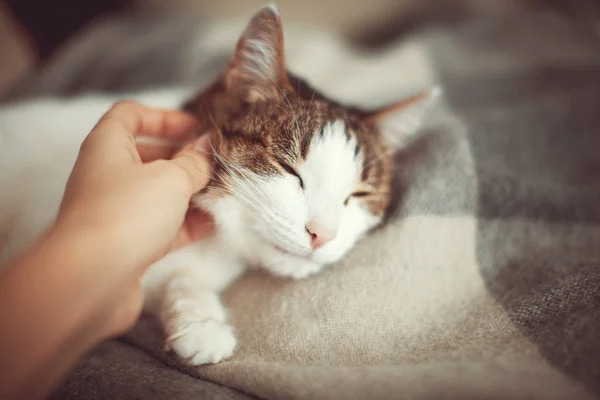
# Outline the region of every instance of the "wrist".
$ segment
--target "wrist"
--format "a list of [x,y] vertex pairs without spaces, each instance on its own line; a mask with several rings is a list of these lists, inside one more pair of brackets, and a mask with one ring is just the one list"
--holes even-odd
[[[30,391],[50,387],[57,378],[67,373],[69,368],[88,351],[100,342],[114,333],[110,325],[108,308],[102,304],[104,282],[98,279],[95,283],[92,270],[81,255],[86,245],[80,246],[74,238],[50,230],[26,252],[1,271],[0,284],[0,314],[3,320],[0,338],[0,370],[4,371],[0,379],[0,398],[7,394],[23,392],[24,398],[34,395]],[[38,385],[30,386],[30,381],[35,381]]]
[[59,285],[64,286],[65,295],[72,299],[76,304],[77,323],[90,342],[100,342],[121,333],[134,323],[137,316],[126,311],[128,306],[123,299],[131,287],[139,285],[137,278],[131,278],[124,273],[123,269],[116,266],[109,252],[105,252],[100,243],[105,243],[101,233],[91,229],[72,229],[69,225],[56,224],[45,236],[40,243],[40,248],[35,250],[34,257],[44,256],[43,263],[50,269],[56,269],[56,273],[52,274],[60,279]]

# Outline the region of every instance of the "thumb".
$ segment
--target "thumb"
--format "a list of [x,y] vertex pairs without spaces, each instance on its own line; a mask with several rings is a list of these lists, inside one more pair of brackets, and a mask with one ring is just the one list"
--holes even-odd
[[191,188],[192,194],[199,191],[207,185],[211,177],[211,167],[212,161],[209,156],[209,147],[210,149],[209,135],[205,135],[186,146],[178,153],[174,157],[170,162],[178,166],[185,172]]

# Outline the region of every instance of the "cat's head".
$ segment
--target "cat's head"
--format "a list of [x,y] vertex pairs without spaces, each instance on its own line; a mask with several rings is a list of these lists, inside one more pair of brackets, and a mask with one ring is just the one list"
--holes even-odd
[[275,260],[259,256],[256,261],[283,275],[288,274],[275,264],[293,260],[301,260],[317,264],[326,264],[336,261],[351,248],[359,237],[380,223],[390,203],[394,153],[419,126],[434,92],[424,93],[377,111],[369,112],[343,106],[328,99],[286,71],[281,23],[277,10],[271,6],[262,9],[253,17],[240,39],[229,67],[213,85],[186,105],[186,109],[198,115],[204,124],[203,130],[212,136],[211,142],[215,153],[215,169],[212,181],[197,197],[198,204],[212,212],[218,225],[236,242],[243,241],[249,252],[255,251]]

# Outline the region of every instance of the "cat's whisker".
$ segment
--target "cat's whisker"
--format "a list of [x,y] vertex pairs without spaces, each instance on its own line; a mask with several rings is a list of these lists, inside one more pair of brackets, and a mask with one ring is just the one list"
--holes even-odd
[[[235,169],[236,172],[243,177],[247,178],[248,180],[255,179],[264,182],[265,180],[261,176],[251,172],[242,170],[234,164],[225,159],[215,152],[215,156],[228,171],[229,173],[233,175],[232,169]],[[257,191],[261,192],[260,191],[257,187]]]
[[[263,195],[263,192],[252,182],[252,178],[256,177],[251,177],[232,164],[228,163],[223,159],[221,158],[222,162],[221,163],[223,166],[229,173],[230,178],[234,180],[240,187],[246,190],[251,193],[254,192],[259,195]],[[236,175],[239,174],[246,178],[245,181]],[[234,189],[234,188],[231,184],[227,183],[229,185]],[[237,171],[232,171],[234,167]],[[249,187],[248,184],[252,186],[252,188]]]
[[211,187],[214,190],[219,191],[223,193],[232,195],[244,201],[257,209],[262,209],[261,204],[255,201],[250,197],[245,196],[237,190],[219,174],[215,172],[215,176],[224,186],[224,188]]
[[316,93],[316,89],[313,89],[313,93],[311,97],[311,99],[309,103],[309,115],[312,111],[312,107],[313,101],[315,97]]
[[[215,128],[220,135],[222,135],[222,132],[216,123],[212,115],[206,106],[204,105],[205,112],[207,113],[209,117]],[[211,147],[214,153],[215,151],[211,143]]]
[[[232,178],[243,191],[247,192],[245,193],[244,193],[239,190],[235,190],[236,194],[240,195],[243,194],[247,195],[249,199],[250,198],[254,201],[256,201],[255,196],[257,195],[261,195],[262,193],[260,192],[256,193],[251,187],[247,186],[245,182],[249,182],[247,180],[243,180],[238,177],[232,174]],[[261,201],[257,202],[257,209],[260,203],[261,205]],[[258,190],[253,184],[252,186],[257,190]]]
[[[230,169],[228,164],[233,165],[229,163],[224,158],[219,155],[214,147],[211,142],[210,146],[212,153],[212,155],[216,158],[221,161],[222,164],[225,168]],[[222,133],[212,115],[205,106],[205,109],[215,128],[220,135],[222,135]],[[225,183],[224,179],[222,182]],[[229,171],[230,173],[231,175],[231,171]]]
[[[220,160],[222,164],[225,168],[229,169],[230,175],[231,173],[231,168],[229,167],[234,167],[239,173],[243,175],[247,178],[249,178],[248,176],[244,174],[241,170],[231,163],[227,162],[224,158],[219,155],[213,145],[211,143],[211,148],[213,156]],[[222,135],[222,133],[212,115],[205,106],[205,109],[214,126],[218,133]],[[254,184],[253,186],[258,190]],[[241,181],[237,181],[240,182],[241,184]]]
[[[293,247],[297,241],[297,238],[293,237],[288,234],[289,233],[291,228],[282,225],[277,223],[275,223],[272,227],[280,237],[280,238],[284,238],[286,240],[286,244]],[[254,228],[259,232],[264,231],[264,226],[259,225],[254,223],[253,228]],[[280,229],[277,228],[282,228]]]
[[[278,221],[282,216],[276,212],[273,216],[272,210],[266,207],[255,199],[249,196],[244,193],[235,190],[230,194],[234,195],[238,199],[242,201],[255,208],[254,214],[258,219],[262,219],[266,216],[274,221]],[[277,216],[281,217],[278,220]]]
[[252,217],[251,221],[258,220],[262,218],[257,212],[250,208],[242,204],[238,204],[240,213],[243,215]]
[[262,219],[264,214],[263,210],[264,208],[254,202],[252,199],[245,196],[241,196],[240,194],[231,192],[226,192],[226,194],[230,194],[234,196],[234,197],[243,203],[239,205],[253,215],[256,219]]
[[[248,197],[244,196],[242,192],[235,190],[236,196],[248,202],[252,201],[258,210],[259,209],[262,213],[265,213],[269,215],[273,214],[274,216],[270,216],[276,221],[279,219],[286,219],[286,214],[281,212],[280,212],[278,208],[266,208],[260,201],[256,203],[256,199],[252,198],[252,194],[268,197],[264,191],[260,190],[250,182],[253,186],[259,193],[253,193],[253,191],[248,189],[248,187],[242,182],[247,182],[241,180],[232,174],[232,178],[236,180],[244,189],[248,190]],[[290,210],[295,208],[300,209],[300,207],[295,207],[289,206]]]
[[[234,195],[235,197],[235,194],[228,190],[227,189],[212,187],[210,192],[206,194],[205,195],[205,196],[217,199],[218,198],[220,197],[215,194]],[[248,212],[249,211],[255,212],[253,210],[248,208]],[[244,204],[239,206],[244,207]],[[255,206],[252,204],[251,204],[251,205]],[[238,197],[237,195],[236,198]]]
[[277,105],[277,108],[284,112],[288,117],[289,119],[293,121],[293,117],[292,116],[285,108],[280,105]]
[[[249,205],[250,206],[255,207],[258,211],[262,208],[260,203],[256,202],[250,197],[244,196],[241,192],[237,191],[227,183],[224,183],[228,186],[227,187],[226,189],[216,188],[215,189],[219,190],[223,193],[229,194],[243,201]],[[257,212],[249,209],[249,211],[252,211],[257,218],[259,216]],[[230,190],[225,190],[228,189]]]
[[[294,119],[285,108],[280,105],[277,105],[277,108],[284,112],[292,122]],[[288,149],[287,151],[289,156],[293,158],[299,151],[299,149],[298,148],[294,149]],[[287,131],[293,136],[294,136],[293,131],[286,128],[286,132]],[[297,144],[295,140],[294,143],[297,147]]]
[[299,134],[301,130],[299,125],[297,116],[286,94],[285,93],[277,83],[273,79],[273,82],[279,91],[281,92],[287,103],[290,108],[290,110],[294,116],[293,124],[294,123],[295,123],[297,130],[297,134]]
[[252,186],[255,190],[258,193],[263,194],[263,190],[262,192],[251,180],[256,179],[260,181],[263,181],[263,179],[257,175],[248,173],[241,170],[236,166],[234,164],[230,164],[231,167],[235,168],[235,170],[242,176],[240,177],[246,178],[246,182]]
[[[316,89],[313,89],[313,94],[312,94],[310,102],[309,101],[308,111],[307,115],[312,115],[312,109],[313,101],[315,97],[316,93]],[[308,124],[308,119],[306,119],[305,122],[305,127],[304,125],[305,131]]]
[[286,220],[286,215],[282,213],[279,212],[276,208],[274,212],[272,208],[262,206],[260,209],[260,212],[263,217],[268,219],[272,221],[275,227],[281,225],[281,219]]

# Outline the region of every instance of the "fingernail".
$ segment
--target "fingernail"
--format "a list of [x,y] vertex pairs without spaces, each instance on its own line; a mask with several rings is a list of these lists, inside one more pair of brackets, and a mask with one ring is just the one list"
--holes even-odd
[[205,153],[209,153],[210,147],[210,143],[209,136],[210,135],[206,134],[199,139],[194,143],[194,149],[200,152]]

